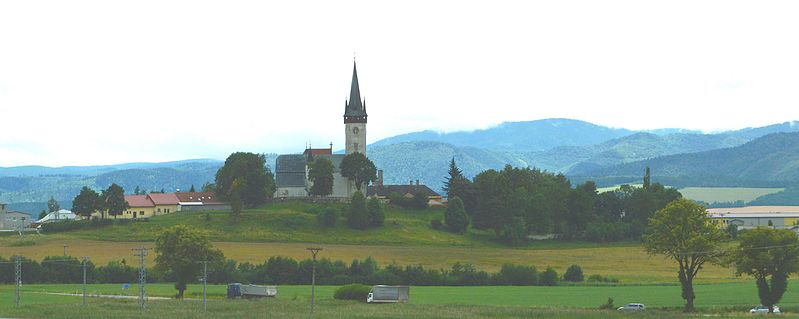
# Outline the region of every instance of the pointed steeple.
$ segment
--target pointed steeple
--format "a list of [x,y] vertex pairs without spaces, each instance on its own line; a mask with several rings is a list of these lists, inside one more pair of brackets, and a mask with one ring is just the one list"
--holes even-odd
[[357,68],[354,61],[350,96],[349,101],[345,101],[345,115],[344,113],[345,123],[352,122],[361,122],[365,123],[367,115],[365,109],[365,101],[361,100],[358,77],[357,74]]

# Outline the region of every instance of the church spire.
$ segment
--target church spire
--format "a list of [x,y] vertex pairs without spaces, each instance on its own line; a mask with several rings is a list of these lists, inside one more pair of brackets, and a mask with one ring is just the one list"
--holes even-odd
[[345,113],[344,115],[345,123],[356,122],[365,124],[367,115],[365,109],[365,101],[362,101],[361,98],[357,73],[357,68],[355,62],[353,64],[353,71],[349,101],[345,103]]

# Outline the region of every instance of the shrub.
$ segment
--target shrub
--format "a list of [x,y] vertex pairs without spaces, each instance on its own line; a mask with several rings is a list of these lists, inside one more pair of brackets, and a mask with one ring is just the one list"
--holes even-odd
[[366,285],[358,284],[350,284],[339,287],[334,293],[334,298],[342,300],[356,300],[360,301],[365,302],[372,287]]
[[435,230],[441,230],[443,227],[443,225],[440,219],[435,219],[431,220],[431,227]]
[[466,214],[463,202],[459,197],[455,197],[449,201],[449,204],[444,214],[444,221],[450,231],[458,233],[462,233],[465,232],[469,222],[468,218]]
[[336,211],[332,208],[327,207],[322,211],[317,214],[317,220],[321,226],[326,227],[334,227],[338,219],[338,215]]
[[370,225],[370,226],[374,227],[378,227],[383,226],[385,218],[385,214],[382,209],[378,200],[373,197],[367,203],[367,209]]
[[558,274],[553,268],[549,267],[548,267],[545,272],[542,273],[539,277],[539,283],[540,285],[549,286],[553,286],[557,285],[558,281]]
[[349,211],[347,217],[347,222],[349,227],[357,229],[366,229],[370,224],[370,220],[366,204],[365,198],[361,192],[355,192],[352,197],[350,204]]
[[535,285],[538,281],[538,276],[536,268],[531,266],[516,265],[510,264],[504,264],[499,272],[496,276],[496,283],[502,285]]
[[527,240],[527,233],[524,222],[523,218],[516,217],[518,218],[513,218],[512,222],[503,226],[500,232],[500,237],[502,241],[508,244],[515,246],[519,246],[525,244]]
[[618,283],[619,281],[618,279],[610,277],[605,277],[601,275],[597,274],[595,274],[588,277],[587,282],[592,283]]
[[606,303],[599,306],[599,309],[602,310],[611,310],[615,309],[614,302],[613,298],[608,297],[608,299]]
[[578,265],[571,265],[566,271],[564,274],[563,279],[564,281],[575,282],[580,282],[584,281],[584,276],[581,267]]

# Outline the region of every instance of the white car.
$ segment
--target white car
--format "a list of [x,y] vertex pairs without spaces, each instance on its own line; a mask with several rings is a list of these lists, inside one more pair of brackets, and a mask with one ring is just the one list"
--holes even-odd
[[617,310],[622,311],[644,311],[646,308],[644,304],[640,303],[629,303],[621,307],[617,308]]
[[[764,306],[761,305],[754,308],[750,309],[750,313],[768,313],[769,311],[768,307]],[[773,309],[773,313],[780,313],[779,307],[778,306],[774,306]]]

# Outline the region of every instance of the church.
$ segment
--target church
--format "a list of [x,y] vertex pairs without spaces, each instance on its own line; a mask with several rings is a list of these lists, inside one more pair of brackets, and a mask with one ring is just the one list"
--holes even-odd
[[329,148],[315,149],[307,147],[303,154],[284,154],[277,157],[275,165],[275,179],[276,187],[275,198],[287,198],[308,197],[312,182],[308,180],[309,165],[316,157],[325,157],[333,163],[334,169],[334,180],[332,194],[328,197],[349,198],[356,192],[355,184],[341,175],[339,166],[345,155],[357,152],[366,155],[366,129],[367,117],[365,101],[361,99],[356,66],[354,62],[350,95],[348,101],[345,100],[345,111],[343,116],[345,132],[345,154],[333,154],[332,143]]

